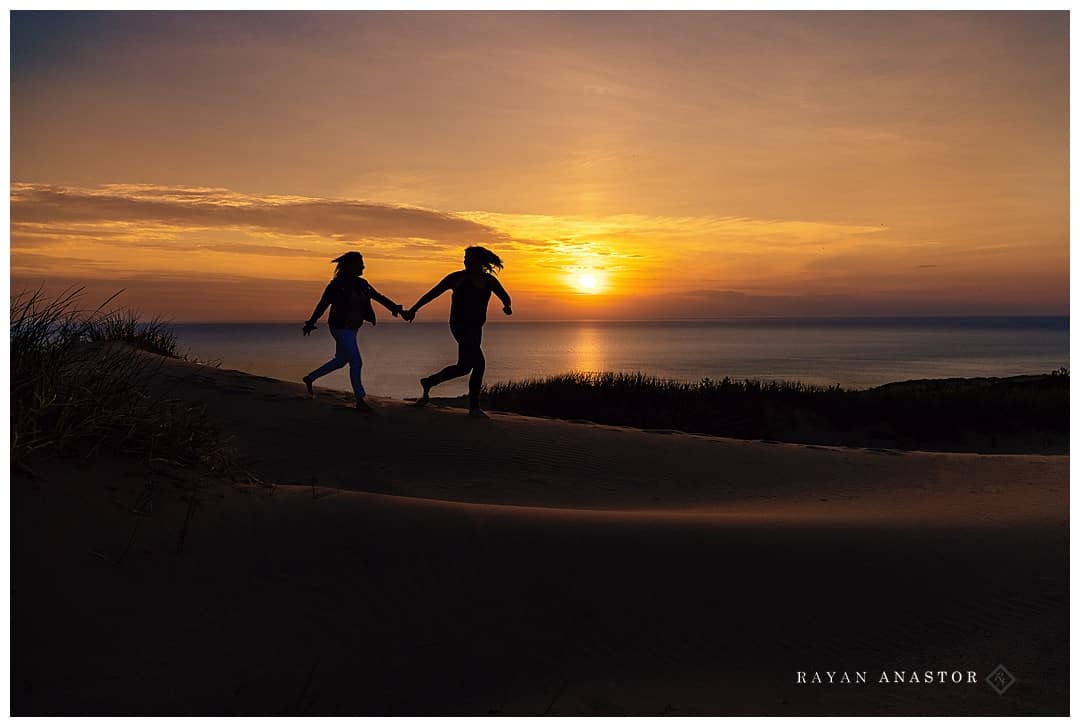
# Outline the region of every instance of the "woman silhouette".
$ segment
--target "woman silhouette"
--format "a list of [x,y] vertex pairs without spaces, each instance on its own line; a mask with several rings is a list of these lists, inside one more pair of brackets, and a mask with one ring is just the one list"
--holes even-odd
[[402,306],[379,293],[361,276],[365,267],[362,256],[359,252],[351,251],[333,260],[337,265],[334,278],[328,284],[310,319],[304,325],[302,335],[306,336],[317,327],[316,323],[329,305],[330,311],[328,319],[329,330],[336,343],[335,356],[327,363],[302,378],[309,396],[313,396],[313,381],[348,364],[350,368],[350,380],[356,399],[356,410],[369,413],[373,410],[364,400],[365,392],[361,382],[362,361],[357,341],[357,332],[365,320],[375,326],[376,320],[371,303],[372,298],[385,307],[395,316],[402,312]]
[[421,380],[422,396],[417,403],[423,405],[428,403],[430,389],[438,384],[471,372],[469,383],[470,416],[486,417],[478,404],[486,363],[481,347],[482,330],[486,319],[488,301],[493,292],[502,302],[504,314],[512,315],[511,298],[494,275],[503,268],[502,260],[493,252],[479,245],[465,249],[464,260],[465,269],[448,275],[401,315],[411,322],[418,310],[448,290],[453,291],[449,322],[451,332],[458,344],[458,362]]

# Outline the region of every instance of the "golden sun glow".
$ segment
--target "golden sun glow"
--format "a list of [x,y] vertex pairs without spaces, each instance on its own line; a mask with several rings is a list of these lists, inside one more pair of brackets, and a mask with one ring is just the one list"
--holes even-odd
[[590,272],[582,272],[577,277],[575,283],[578,290],[585,293],[596,293],[599,289],[599,282],[596,275]]

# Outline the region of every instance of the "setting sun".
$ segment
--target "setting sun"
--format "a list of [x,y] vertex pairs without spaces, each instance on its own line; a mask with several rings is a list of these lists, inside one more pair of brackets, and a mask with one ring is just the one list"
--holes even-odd
[[586,272],[578,275],[576,279],[576,287],[580,292],[589,293],[595,293],[599,291],[599,282],[596,275],[590,272]]

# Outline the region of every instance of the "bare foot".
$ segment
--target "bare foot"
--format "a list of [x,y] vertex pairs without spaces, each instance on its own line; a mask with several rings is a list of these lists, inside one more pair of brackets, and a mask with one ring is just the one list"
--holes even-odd
[[302,380],[305,385],[308,397],[310,398],[314,398],[313,385],[312,381],[305,376]]
[[370,414],[374,411],[371,406],[366,403],[363,399],[358,399],[356,403],[356,410],[359,412]]

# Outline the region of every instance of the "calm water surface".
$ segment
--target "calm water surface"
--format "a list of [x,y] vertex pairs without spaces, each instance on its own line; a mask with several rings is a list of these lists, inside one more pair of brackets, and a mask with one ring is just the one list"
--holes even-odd
[[[484,342],[488,382],[527,379],[571,371],[639,371],[665,378],[695,381],[708,377],[783,379],[860,388],[915,378],[991,376],[1043,373],[1068,365],[1068,317],[1044,318],[858,319],[752,319],[680,322],[532,322],[492,321],[485,327]],[[299,324],[177,324],[176,330],[182,348],[198,359],[218,359],[223,367],[295,382],[333,356],[333,343],[324,323],[309,338],[302,337]],[[446,323],[386,321],[360,330],[364,385],[371,395],[404,398],[418,395],[418,378],[453,362],[457,350]],[[349,390],[347,375],[344,369],[320,380],[322,387]],[[462,379],[442,385],[436,391],[441,397],[465,394],[468,384]]]

